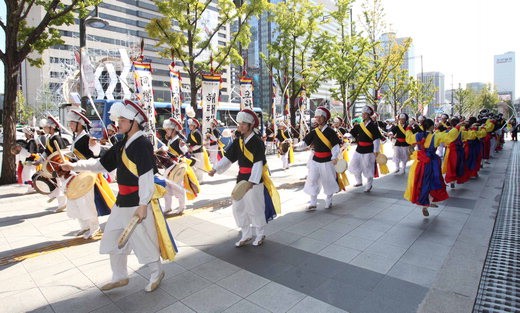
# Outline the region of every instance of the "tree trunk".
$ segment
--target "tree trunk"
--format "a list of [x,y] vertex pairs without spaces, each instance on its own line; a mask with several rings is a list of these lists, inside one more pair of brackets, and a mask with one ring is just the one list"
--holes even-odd
[[190,75],[190,87],[191,105],[193,108],[194,112],[198,113],[197,112],[198,108],[197,103],[197,95],[198,89],[196,85],[196,75]]
[[[5,89],[4,101],[3,122],[3,127],[4,139],[3,146],[2,169],[0,179],[0,185],[11,184],[16,182],[16,169],[15,156],[10,153],[10,148],[16,144],[16,101],[18,85],[19,65],[14,65],[10,62],[15,59],[15,55],[8,55],[5,67],[6,72],[4,85]],[[8,49],[7,53],[13,50]]]

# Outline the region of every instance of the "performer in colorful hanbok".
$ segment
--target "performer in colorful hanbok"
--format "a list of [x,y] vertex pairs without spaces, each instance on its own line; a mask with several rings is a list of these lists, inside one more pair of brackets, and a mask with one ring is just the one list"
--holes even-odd
[[239,168],[239,172],[237,178],[237,184],[246,184],[247,190],[241,199],[233,202],[233,215],[237,224],[241,229],[241,239],[235,243],[236,247],[244,246],[252,241],[252,245],[257,246],[262,245],[265,239],[265,226],[268,220],[273,218],[280,213],[280,201],[278,193],[270,177],[265,154],[265,146],[261,138],[253,130],[259,126],[259,120],[255,113],[249,109],[244,109],[237,114],[238,129],[240,136],[234,140],[232,144],[226,151],[224,156],[209,173],[210,177],[217,173],[222,173],[228,169],[233,162],[238,162]]
[[[464,127],[461,127],[460,130],[461,131],[455,140],[450,143],[445,145],[446,149],[444,150],[446,151],[442,165],[442,173],[445,174],[445,182],[450,184],[450,188],[455,188],[455,182],[458,184],[462,184],[466,182],[468,178],[468,176],[464,174],[466,156],[465,155],[463,139],[463,134],[465,131]],[[449,127],[458,125],[461,122],[460,119],[454,117],[448,122],[452,125]]]
[[296,151],[311,146],[313,147],[313,155],[311,160],[309,160],[308,167],[309,171],[304,186],[304,192],[310,195],[310,202],[307,211],[314,211],[317,207],[317,201],[320,190],[323,186],[323,191],[326,195],[325,208],[329,210],[332,206],[332,195],[340,190],[337,179],[337,174],[334,166],[341,154],[340,148],[341,142],[337,134],[327,123],[330,118],[330,112],[327,108],[319,106],[315,111],[315,117],[318,126],[313,129],[304,137],[302,141],[295,146]]
[[406,133],[406,140],[408,144],[416,144],[418,149],[413,153],[412,158],[414,162],[410,168],[406,190],[404,196],[405,199],[415,204],[422,206],[422,212],[424,216],[429,216],[428,207],[438,207],[433,202],[443,201],[449,198],[448,194],[446,190],[446,185],[441,172],[441,159],[436,153],[437,147],[442,143],[449,144],[455,140],[459,134],[459,125],[448,132],[433,132],[434,128],[434,123],[430,118],[423,121],[424,132],[412,133],[412,126],[408,127]]
[[[65,170],[87,170],[99,172],[106,172],[117,168],[119,194],[105,227],[103,236],[100,243],[100,254],[110,254],[110,263],[112,271],[112,281],[100,288],[104,291],[127,285],[129,281],[127,263],[128,256],[133,250],[140,264],[146,264],[150,271],[150,278],[145,288],[146,292],[155,291],[164,277],[160,257],[173,259],[175,246],[169,233],[155,196],[156,188],[154,181],[154,174],[157,170],[154,161],[153,147],[142,131],[144,125],[148,120],[145,113],[138,104],[126,99],[124,104],[119,102],[112,104],[120,107],[117,111],[119,132],[125,135],[125,139],[117,143],[111,148],[99,159],[81,160],[75,163],[67,163],[61,166]],[[135,215],[139,222],[123,248],[118,248],[118,238]]]
[[349,165],[349,171],[355,176],[356,182],[355,187],[362,186],[362,173],[367,180],[365,188],[365,192],[371,192],[375,169],[375,159],[380,150],[380,141],[382,138],[378,125],[370,118],[374,113],[373,107],[365,106],[362,110],[362,122],[354,126],[350,132],[352,136],[356,139],[357,147],[354,153],[351,161]]

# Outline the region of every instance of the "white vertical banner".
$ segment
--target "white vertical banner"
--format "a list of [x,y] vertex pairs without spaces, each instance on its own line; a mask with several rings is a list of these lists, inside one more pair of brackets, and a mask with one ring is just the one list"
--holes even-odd
[[81,56],[80,60],[82,85],[83,89],[82,91],[82,95],[86,95],[88,96],[93,94],[95,90],[95,79],[94,68],[88,56],[87,48],[83,47],[85,48],[81,48]]
[[148,127],[153,139],[155,135],[155,117],[154,102],[152,84],[152,70],[151,63],[146,61],[138,60],[133,62],[133,68],[135,88],[135,95],[138,101],[139,101],[149,120]]
[[170,86],[171,90],[171,101],[172,109],[171,107],[172,117],[180,121],[181,119],[181,109],[180,86],[180,82],[181,76],[179,71],[175,71],[174,67],[175,65],[173,61],[169,67]]
[[245,109],[245,108],[253,110],[253,88],[252,79],[248,77],[242,76],[240,79],[240,90],[241,102],[240,106],[241,110]]
[[124,49],[119,49],[121,60],[123,64],[123,69],[120,74],[119,78],[121,81],[121,87],[123,91],[123,98],[126,99],[131,97],[131,93],[129,88],[128,86],[127,77],[130,72],[132,65],[130,59],[126,50]]
[[210,123],[213,118],[216,118],[216,114],[218,109],[219,99],[220,86],[221,82],[221,74],[202,74],[202,119],[201,126],[202,124],[202,134],[206,134],[206,133],[211,131],[211,125]]

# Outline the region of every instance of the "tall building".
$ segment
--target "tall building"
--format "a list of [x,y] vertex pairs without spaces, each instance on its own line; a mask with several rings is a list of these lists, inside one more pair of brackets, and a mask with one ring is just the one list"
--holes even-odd
[[514,101],[515,97],[515,88],[516,84],[515,77],[515,52],[506,52],[506,53],[494,56],[494,82],[495,88],[499,96],[503,100],[508,101]]
[[[272,101],[273,91],[272,93],[273,83],[270,70],[260,56],[261,53],[269,57],[268,45],[274,42],[278,35],[277,27],[275,23],[268,20],[268,14],[263,14],[257,18],[255,17],[251,18],[250,23],[252,35],[251,42],[247,50],[247,74],[253,78],[254,88],[253,97],[254,95],[254,105],[262,107],[264,111],[268,110]],[[331,98],[330,88],[335,84],[329,81],[323,81],[317,91],[310,95],[311,98],[317,99],[317,104],[322,104],[326,100]],[[336,7],[333,0],[314,0],[314,4],[323,4],[326,11],[331,11]],[[326,30],[333,34],[338,34],[338,28],[332,23],[321,23],[322,30]],[[281,96],[283,89],[287,86],[276,86],[278,95]],[[283,2],[283,0],[269,0],[273,4]],[[281,104],[278,104],[277,112],[280,112],[280,108]]]
[[[149,37],[144,27],[153,19],[161,16],[152,0],[128,1],[106,0],[99,4],[99,17],[107,21],[110,25],[102,29],[86,28],[86,45],[88,49],[89,57],[96,68],[96,79],[105,93],[109,89],[111,95],[116,99],[123,98],[123,93],[121,83],[117,76],[121,74],[124,67],[124,53],[131,57],[137,57],[140,53],[140,40],[144,38],[144,57],[151,60],[153,71],[153,85],[155,101],[170,102],[169,66],[171,59],[159,56],[154,40]],[[41,68],[35,68],[25,64],[22,69],[22,88],[29,105],[37,105],[46,104],[57,105],[69,100],[65,94],[69,91],[79,91],[78,84],[78,64],[74,52],[79,50],[79,18],[76,23],[69,26],[64,25],[59,28],[64,44],[47,49],[42,55],[45,65]],[[200,22],[209,28],[214,24],[218,23],[218,8],[215,1],[209,7]],[[214,46],[225,45],[230,39],[230,27],[224,26],[214,38]],[[222,101],[228,101],[230,76],[229,66],[222,69],[223,75]],[[46,12],[33,10],[27,20],[30,25],[39,22]],[[187,74],[183,72],[181,62],[176,59],[177,69],[181,71],[182,83],[185,91],[189,90],[189,80]],[[129,74],[126,81],[131,84],[133,75]],[[205,57],[209,59],[209,52]]]
[[438,113],[442,113],[445,100],[445,89],[444,82],[445,78],[443,73],[438,72],[426,72],[417,75],[417,79],[422,81],[425,85],[436,89],[434,95],[432,102],[427,104],[428,108],[426,113],[427,117]]

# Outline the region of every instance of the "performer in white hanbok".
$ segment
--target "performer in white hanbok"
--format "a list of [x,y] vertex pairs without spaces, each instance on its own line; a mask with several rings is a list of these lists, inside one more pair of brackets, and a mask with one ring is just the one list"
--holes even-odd
[[310,195],[311,199],[307,211],[315,211],[317,207],[317,198],[321,187],[326,195],[325,208],[330,209],[332,206],[332,200],[333,194],[339,191],[336,172],[334,166],[340,153],[340,148],[341,142],[335,130],[328,126],[327,122],[330,118],[330,111],[324,107],[318,107],[315,111],[315,118],[317,126],[313,129],[304,137],[302,141],[295,146],[295,150],[300,150],[309,146],[313,146],[313,155],[311,160],[309,160],[308,167],[309,172],[306,179],[304,187],[304,192]]
[[[117,167],[119,192],[114,206],[105,227],[103,236],[100,243],[100,253],[110,255],[110,261],[112,272],[112,281],[100,288],[104,291],[124,286],[129,283],[127,264],[127,257],[133,250],[139,262],[147,265],[150,270],[150,276],[149,281],[145,288],[145,292],[151,292],[157,288],[164,276],[160,259],[160,252],[158,234],[155,223],[157,217],[153,214],[151,204],[155,189],[154,180],[154,173],[156,169],[154,161],[153,146],[141,130],[147,121],[146,115],[139,105],[126,99],[124,104],[119,102],[112,104],[120,107],[117,111],[119,132],[126,135],[123,141],[118,142],[99,159],[81,160],[76,163],[67,163],[61,166],[65,170],[89,170],[99,172],[111,171]],[[139,223],[123,248],[118,248],[118,238],[134,216],[138,217]]]
[[349,170],[354,176],[356,180],[354,187],[362,186],[362,173],[367,180],[365,188],[365,192],[371,192],[375,169],[375,160],[380,150],[380,140],[382,136],[379,130],[377,123],[372,120],[371,117],[374,113],[373,107],[365,106],[362,110],[362,122],[355,125],[350,132],[352,136],[356,139],[357,147],[353,154],[352,160],[349,165]]

